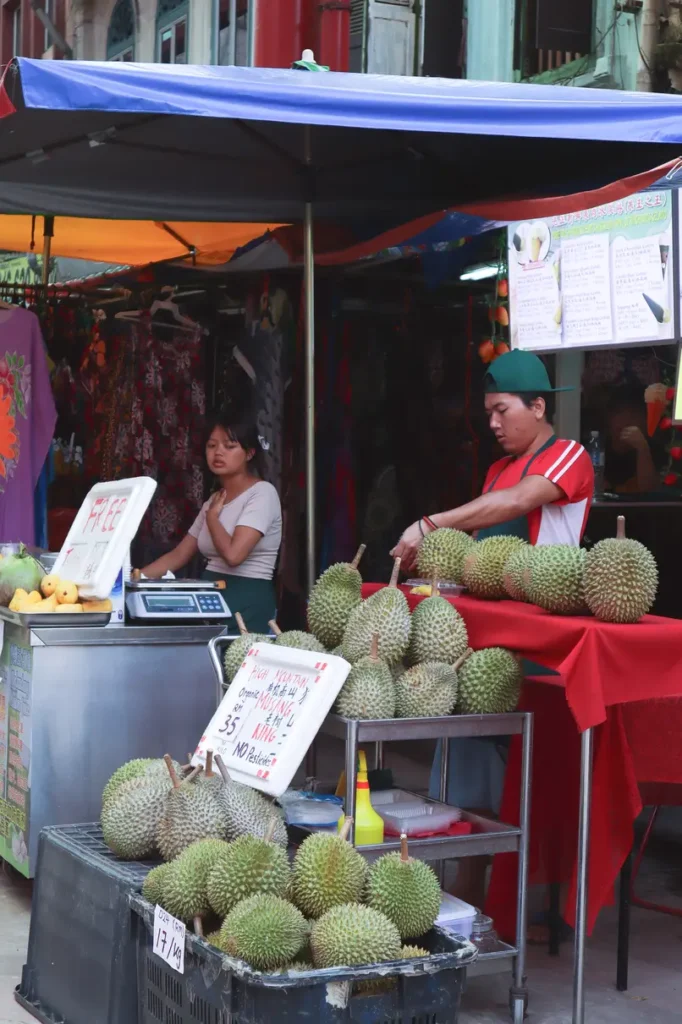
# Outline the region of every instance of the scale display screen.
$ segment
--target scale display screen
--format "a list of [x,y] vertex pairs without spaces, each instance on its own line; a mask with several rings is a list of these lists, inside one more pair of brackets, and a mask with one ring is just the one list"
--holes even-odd
[[175,595],[165,595],[161,594],[155,595],[149,594],[144,596],[145,606],[149,612],[160,613],[178,613],[187,612],[191,614],[197,612],[197,607],[193,596]]

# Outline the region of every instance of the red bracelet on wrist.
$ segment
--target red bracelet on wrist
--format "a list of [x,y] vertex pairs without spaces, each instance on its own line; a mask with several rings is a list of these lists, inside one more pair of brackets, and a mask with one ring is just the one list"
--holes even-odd
[[438,528],[431,518],[427,516],[423,516],[422,519],[431,530],[436,531]]

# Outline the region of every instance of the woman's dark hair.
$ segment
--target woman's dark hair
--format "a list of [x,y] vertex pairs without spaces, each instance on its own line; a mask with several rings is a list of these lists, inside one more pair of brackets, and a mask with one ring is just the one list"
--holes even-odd
[[246,451],[253,451],[254,453],[249,463],[250,470],[254,475],[263,476],[263,450],[260,440],[257,427],[253,423],[243,422],[232,422],[230,418],[220,413],[216,413],[207,420],[205,435],[205,445],[207,444],[213,431],[217,428],[223,429],[230,439],[238,444]]
[[532,405],[538,398],[542,398],[545,403],[545,417],[548,423],[552,424],[555,411],[555,395],[551,392],[536,393],[528,392],[515,392],[522,401],[526,407],[530,409]]

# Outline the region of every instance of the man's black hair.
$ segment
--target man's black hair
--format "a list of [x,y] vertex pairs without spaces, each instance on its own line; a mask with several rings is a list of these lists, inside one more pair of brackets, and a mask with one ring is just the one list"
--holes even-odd
[[555,396],[553,392],[544,393],[522,392],[512,392],[520,398],[526,407],[530,409],[532,405],[538,398],[542,398],[545,403],[545,417],[548,423],[552,423],[554,418],[555,408]]

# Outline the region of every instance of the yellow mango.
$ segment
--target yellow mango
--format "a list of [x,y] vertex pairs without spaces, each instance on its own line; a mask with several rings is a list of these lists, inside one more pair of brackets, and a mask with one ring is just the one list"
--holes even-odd
[[110,599],[103,600],[83,601],[83,611],[86,613],[110,613],[114,609]]
[[78,600],[78,592],[75,584],[67,580],[60,580],[58,585],[54,593],[59,604],[75,604]]
[[69,604],[58,604],[55,610],[58,613],[78,613],[83,612],[83,608],[82,604],[76,603],[71,603]]
[[45,598],[51,597],[57,589],[60,583],[59,577],[53,574],[51,574],[44,577],[41,583],[41,587],[40,588]]
[[43,599],[41,595],[38,591],[31,591],[26,597],[26,602],[30,605],[38,603],[42,601]]
[[28,609],[32,613],[53,613],[56,611],[58,604],[55,594],[45,599],[38,603],[30,605]]

